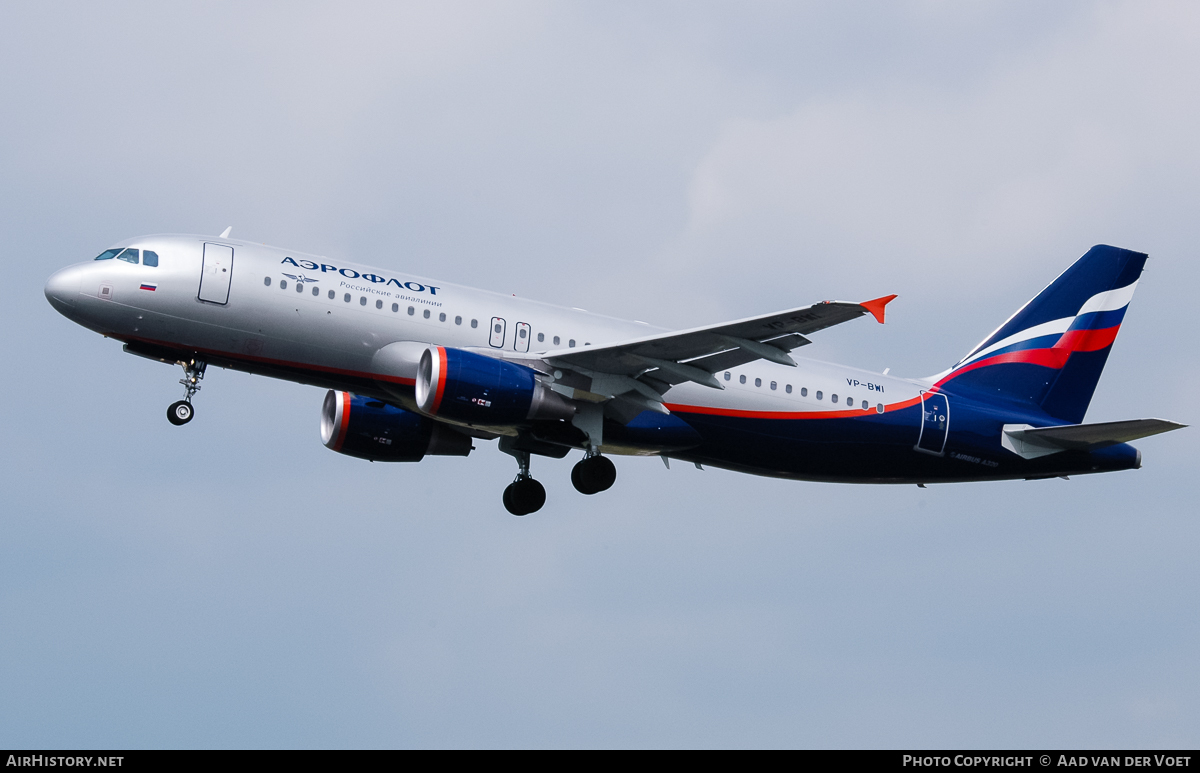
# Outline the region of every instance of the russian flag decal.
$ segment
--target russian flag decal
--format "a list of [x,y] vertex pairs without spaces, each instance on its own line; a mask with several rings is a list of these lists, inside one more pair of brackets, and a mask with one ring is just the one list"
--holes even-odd
[[139,286],[141,290],[154,291],[156,290],[157,286],[156,284],[147,283],[143,283]]

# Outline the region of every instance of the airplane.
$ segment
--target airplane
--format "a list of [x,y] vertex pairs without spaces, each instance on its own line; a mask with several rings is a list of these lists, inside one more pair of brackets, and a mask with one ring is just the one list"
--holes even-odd
[[185,396],[167,409],[170,423],[185,426],[195,415],[192,402],[210,365],[324,387],[319,428],[324,445],[336,452],[371,461],[416,462],[428,455],[468,456],[476,441],[493,440],[518,462],[518,474],[503,491],[503,506],[514,515],[534,513],[545,504],[545,488],[530,475],[531,456],[561,458],[576,450],[584,453],[570,474],[575,489],[588,496],[610,489],[617,476],[610,455],[649,456],[767,476],[810,481],[917,484],[1014,479],[1043,479],[1140,468],[1142,453],[1127,442],[1185,426],[1161,419],[1082,423],[1148,255],[1105,245],[1096,245],[945,372],[926,378],[905,378],[791,356],[823,329],[869,315],[882,324],[894,294],[859,303],[828,301],[728,322],[675,331],[354,263],[232,239],[228,228],[218,236],[167,234],[136,237],[52,274],[44,288],[49,303],[69,320],[123,343],[124,352],[183,367]]

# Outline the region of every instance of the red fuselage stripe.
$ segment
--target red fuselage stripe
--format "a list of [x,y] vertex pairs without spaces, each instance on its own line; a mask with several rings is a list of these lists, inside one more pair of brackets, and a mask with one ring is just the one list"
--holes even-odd
[[331,367],[263,357],[197,347],[135,336],[124,336],[113,333],[105,333],[107,337],[125,341],[137,341],[177,349],[183,349],[212,354],[236,360],[255,362],[271,365],[277,365],[311,371],[371,379],[377,381],[413,386],[415,379]]
[[[852,409],[825,411],[755,411],[669,403],[665,406],[673,412],[746,418],[766,419],[805,420],[870,417],[879,415],[874,407],[868,410]],[[894,404],[885,404],[885,412],[895,411],[921,403],[921,398],[917,397]]]

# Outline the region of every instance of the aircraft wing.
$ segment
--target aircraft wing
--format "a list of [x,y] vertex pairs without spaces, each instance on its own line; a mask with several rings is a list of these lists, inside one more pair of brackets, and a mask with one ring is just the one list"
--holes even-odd
[[[723,390],[713,373],[760,359],[795,366],[787,352],[809,343],[807,335],[870,313],[882,324],[885,305],[897,296],[892,295],[861,303],[831,301],[715,325],[651,336],[608,345],[548,352],[543,359],[555,367],[566,368],[588,376],[624,380],[625,391],[635,390],[652,400],[674,384],[691,381]],[[639,385],[627,384],[633,380],[639,381]]]

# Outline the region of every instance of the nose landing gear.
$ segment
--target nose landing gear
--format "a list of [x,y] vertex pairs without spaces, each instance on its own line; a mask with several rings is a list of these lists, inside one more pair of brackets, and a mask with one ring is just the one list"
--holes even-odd
[[170,405],[167,411],[167,417],[171,424],[180,426],[191,421],[194,416],[194,410],[191,404],[191,398],[201,389],[199,382],[203,379],[207,364],[204,360],[194,359],[182,364],[184,369],[184,377],[179,383],[185,386],[186,392],[185,398]]
[[586,495],[591,495],[607,490],[615,483],[617,471],[611,460],[598,454],[594,454],[585,457],[572,468],[571,481],[577,491]]

